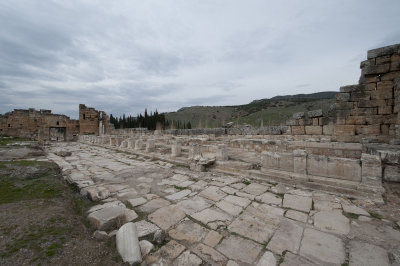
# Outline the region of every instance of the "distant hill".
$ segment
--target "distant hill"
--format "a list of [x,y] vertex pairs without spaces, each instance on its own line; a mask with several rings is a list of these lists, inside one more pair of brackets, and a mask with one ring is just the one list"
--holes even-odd
[[166,119],[171,120],[190,121],[193,128],[208,127],[212,128],[221,126],[228,122],[233,122],[236,124],[246,124],[257,127],[262,125],[277,125],[284,124],[287,119],[291,117],[293,113],[318,109],[328,110],[335,101],[335,96],[338,92],[328,91],[309,94],[304,94],[277,96],[270,98],[255,100],[248,104],[232,106],[200,106],[184,107],[175,112],[165,113]]

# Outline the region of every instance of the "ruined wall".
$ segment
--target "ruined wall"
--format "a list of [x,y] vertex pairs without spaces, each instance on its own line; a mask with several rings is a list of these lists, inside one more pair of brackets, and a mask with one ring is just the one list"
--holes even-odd
[[334,107],[327,115],[323,115],[321,110],[310,111],[307,118],[304,113],[296,113],[289,123],[292,135],[324,135],[335,136],[336,140],[347,141],[358,141],[363,138],[375,138],[385,142],[390,140],[399,136],[399,99],[400,55],[400,44],[384,47],[368,51],[367,60],[360,63],[361,73],[359,84],[341,87],[339,92],[336,97],[337,101]]
[[[54,133],[55,139],[57,135],[63,140],[75,140],[77,135],[79,132],[79,122],[76,120],[72,120],[68,117],[64,115],[52,114],[50,110],[43,110],[37,111],[31,107],[29,110],[17,109],[0,117],[0,134],[11,136],[36,139],[50,139],[51,131],[56,132]],[[64,133],[58,133],[59,131]]]
[[109,134],[111,129],[111,124],[110,126],[109,118],[104,111],[97,111],[95,108],[87,107],[83,104],[79,104],[79,117],[80,133],[81,135],[90,134],[98,135]]

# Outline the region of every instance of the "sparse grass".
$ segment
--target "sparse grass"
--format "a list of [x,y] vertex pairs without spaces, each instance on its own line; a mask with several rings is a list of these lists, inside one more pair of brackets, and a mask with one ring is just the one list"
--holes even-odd
[[370,213],[371,217],[378,219],[382,220],[381,219],[383,218],[380,214],[376,213]]
[[174,188],[180,191],[183,190],[185,190],[187,188],[176,185],[174,185]]
[[35,251],[35,256],[31,261],[35,261],[41,258],[54,256],[62,248],[67,236],[72,232],[73,228],[65,223],[66,218],[58,216],[54,216],[42,224],[32,224],[21,234],[16,235],[5,245],[5,249],[1,252],[1,257],[8,257],[21,249],[27,248]]
[[346,262],[344,263],[342,263],[341,266],[348,266],[348,263]]
[[250,185],[251,183],[251,182],[247,180],[243,180],[242,183],[246,185]]
[[352,213],[344,212],[343,210],[343,215],[347,217],[348,218],[354,219],[358,219],[359,215]]
[[31,140],[26,138],[10,137],[0,137],[0,146],[4,146],[8,145],[18,142],[32,141]]

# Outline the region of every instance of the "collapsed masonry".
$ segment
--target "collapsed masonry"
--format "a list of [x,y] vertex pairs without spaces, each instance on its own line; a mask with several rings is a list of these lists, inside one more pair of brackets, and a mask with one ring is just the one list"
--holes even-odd
[[345,86],[340,89],[335,107],[326,115],[317,110],[309,112],[307,117],[302,113],[294,115],[294,119],[288,122],[287,126],[256,128],[231,128],[153,131],[142,129],[110,129],[109,134],[97,136],[80,135],[81,142],[110,147],[127,152],[180,165],[185,165],[199,171],[209,170],[262,178],[355,196],[366,196],[379,201],[383,192],[382,180],[400,182],[400,147],[398,143],[400,132],[400,44],[368,51],[368,60],[361,63],[362,74],[358,85]]
[[35,139],[41,141],[72,141],[77,140],[79,134],[84,135],[82,134],[100,135],[109,133],[111,127],[110,125],[108,116],[102,111],[98,111],[93,108],[89,108],[82,104],[79,107],[79,120],[70,119],[68,116],[56,114],[52,114],[51,110],[44,110],[36,111],[33,107],[27,110],[17,109],[4,115],[0,115],[0,135],[4,135],[16,137]]

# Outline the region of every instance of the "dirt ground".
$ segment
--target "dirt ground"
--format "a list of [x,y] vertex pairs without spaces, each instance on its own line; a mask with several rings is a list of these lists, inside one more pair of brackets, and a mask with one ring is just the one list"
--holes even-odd
[[[103,242],[95,240],[92,236],[94,230],[86,220],[85,215],[86,211],[93,203],[83,198],[64,181],[56,164],[31,160],[4,161],[5,157],[0,157],[0,179],[0,265],[122,265],[121,259],[116,251],[114,238]],[[42,154],[38,148],[1,146],[0,151],[6,150],[7,154],[19,154],[19,158]]]

